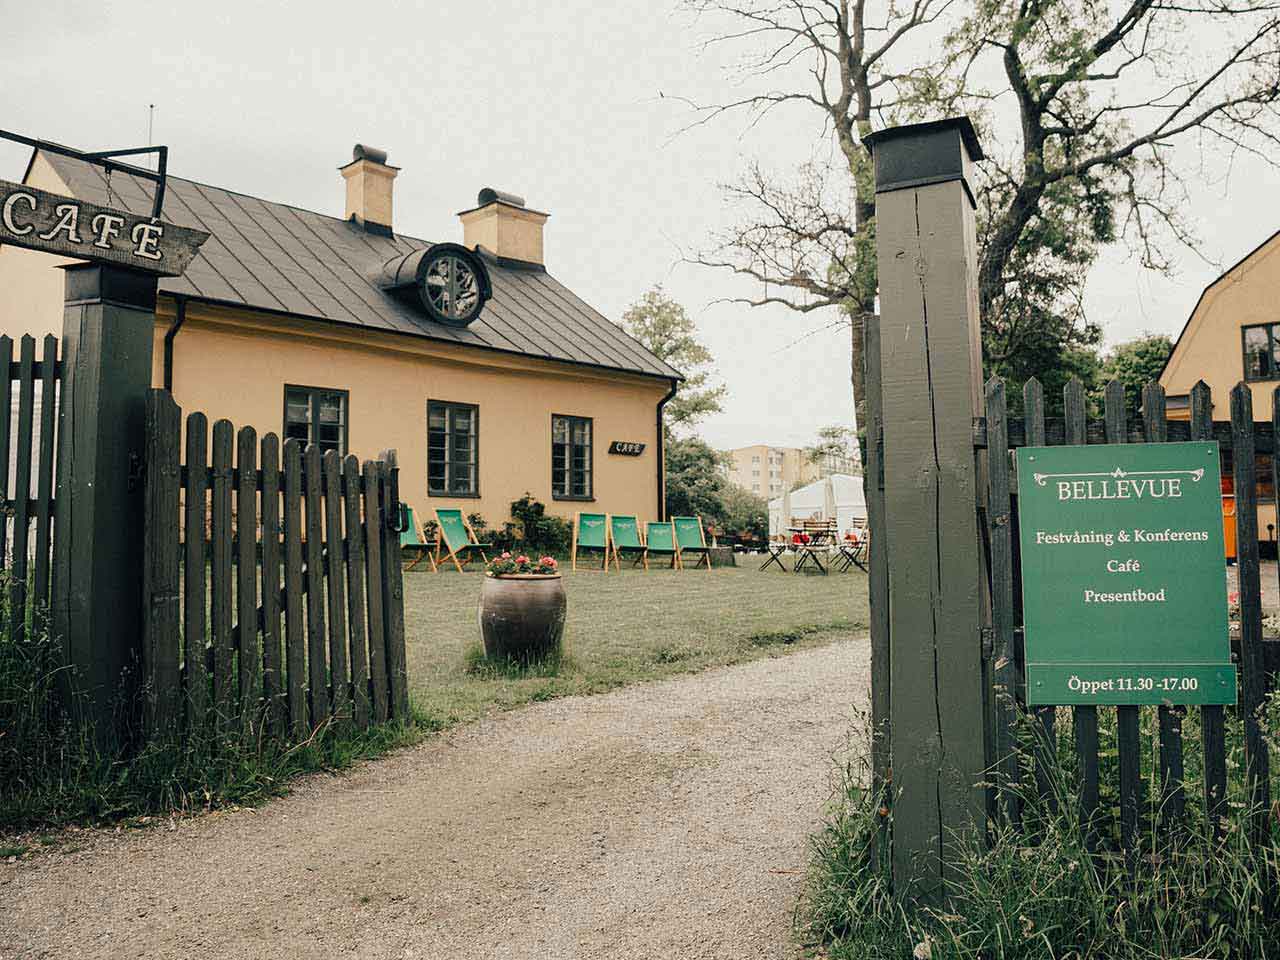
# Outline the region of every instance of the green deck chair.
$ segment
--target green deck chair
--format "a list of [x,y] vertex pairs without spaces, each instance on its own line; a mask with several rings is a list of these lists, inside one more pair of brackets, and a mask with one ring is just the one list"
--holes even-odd
[[670,522],[651,522],[646,523],[646,548],[648,554],[658,556],[667,555],[671,556],[671,568],[678,568],[680,561],[679,553],[675,540],[674,528]]
[[478,553],[482,562],[487,562],[486,550],[491,548],[491,544],[478,542],[472,529],[459,508],[436,508],[435,512],[440,533],[436,554],[437,566],[447,560],[452,560],[459,572],[463,571],[465,565],[470,562],[473,554]]
[[675,530],[677,548],[680,555],[680,567],[684,567],[684,553],[693,554],[699,556],[694,565],[695,569],[699,564],[705,563],[707,570],[711,569],[710,557],[700,516],[676,516],[671,519]]
[[633,515],[626,516],[612,515],[610,519],[610,532],[613,562],[616,570],[620,571],[620,555],[625,554],[634,556],[633,566],[643,565],[646,571],[648,567],[648,549],[642,541],[637,517]]
[[401,504],[404,514],[404,529],[400,536],[400,545],[402,553],[406,550],[416,550],[416,555],[404,570],[412,570],[424,559],[429,560],[434,572],[439,572],[433,554],[436,544],[425,540],[417,523],[413,508],[407,505]]
[[590,513],[576,512],[574,522],[571,555],[571,569],[577,571],[577,556],[579,550],[599,550],[603,558],[602,569],[607,573],[609,558],[609,528],[607,515],[602,513]]

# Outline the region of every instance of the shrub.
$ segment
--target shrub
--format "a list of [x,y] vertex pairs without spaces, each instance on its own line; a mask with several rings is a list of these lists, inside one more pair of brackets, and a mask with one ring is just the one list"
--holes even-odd
[[556,516],[546,515],[545,505],[535,499],[527,492],[523,497],[511,503],[511,514],[515,527],[515,543],[526,554],[551,555],[565,555],[569,550],[572,540],[572,526],[568,521]]

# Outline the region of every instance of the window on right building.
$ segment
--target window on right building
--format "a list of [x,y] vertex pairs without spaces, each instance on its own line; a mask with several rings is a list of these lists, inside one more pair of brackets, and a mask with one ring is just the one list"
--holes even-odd
[[1246,380],[1267,380],[1280,379],[1280,323],[1242,327],[1243,358],[1244,376]]

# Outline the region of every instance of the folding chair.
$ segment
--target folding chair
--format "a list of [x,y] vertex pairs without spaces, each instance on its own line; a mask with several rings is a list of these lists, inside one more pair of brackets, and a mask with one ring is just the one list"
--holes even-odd
[[610,536],[612,557],[616,570],[620,571],[620,554],[634,555],[633,567],[643,565],[646,571],[648,567],[648,549],[642,541],[637,517],[633,516],[610,515]]
[[401,503],[404,516],[402,525],[404,529],[400,537],[400,545],[402,553],[407,549],[417,550],[416,555],[405,569],[407,571],[412,570],[424,559],[430,560],[433,572],[439,572],[432,553],[436,547],[436,543],[427,540],[422,534],[417,524],[413,508]]
[[777,541],[770,540],[765,542],[765,550],[768,556],[764,563],[760,566],[759,570],[763,571],[772,564],[776,564],[782,572],[786,572],[786,567],[782,564],[781,559],[789,545],[785,540]]
[[698,559],[694,562],[694,568],[705,562],[706,569],[711,570],[709,550],[700,516],[679,516],[671,518],[676,534],[676,543],[680,556],[680,567],[685,567],[683,555],[687,553],[697,555]]
[[864,563],[867,551],[867,531],[865,527],[854,531],[855,535],[853,539],[842,539],[839,543],[839,556],[833,565],[838,567],[840,572],[847,572],[854,564],[865,573],[867,569]]
[[646,524],[645,546],[649,555],[660,556],[667,555],[671,557],[671,569],[678,569],[680,565],[680,557],[675,538],[674,528],[671,522],[655,522],[651,521]]
[[609,561],[609,532],[608,515],[601,513],[588,513],[576,512],[574,521],[571,554],[571,569],[576,572],[577,568],[577,555],[579,550],[600,550],[602,557],[602,569],[607,573]]
[[439,539],[437,543],[435,559],[437,566],[447,560],[452,560],[460,573],[470,561],[473,553],[478,553],[482,562],[487,562],[486,550],[491,548],[491,544],[478,542],[473,530],[460,509],[452,508],[436,508],[435,512],[439,529]]
[[802,531],[808,541],[797,545],[797,557],[792,572],[799,572],[807,563],[816,566],[819,571],[825,575],[828,571],[821,558],[821,551],[828,549],[832,545],[833,529],[829,521],[819,521],[807,520],[802,522]]

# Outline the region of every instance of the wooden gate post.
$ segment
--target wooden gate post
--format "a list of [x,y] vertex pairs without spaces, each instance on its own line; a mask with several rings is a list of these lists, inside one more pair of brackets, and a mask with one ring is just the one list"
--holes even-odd
[[146,397],[151,384],[157,276],[101,263],[84,263],[67,266],[63,337],[63,374],[58,434],[58,470],[55,509],[55,541],[51,615],[54,632],[63,641],[79,701],[94,724],[99,739],[105,741],[120,720],[131,726],[136,708],[143,632],[142,599],[144,492],[142,478]]
[[868,137],[876,169],[876,222],[880,309],[881,395],[886,549],[889,586],[890,722],[893,803],[893,870],[900,890],[910,883],[919,899],[940,900],[954,839],[982,831],[987,807],[981,782],[985,767],[981,599],[986,587],[977,523],[973,418],[980,413],[982,375],[978,310],[972,164],[983,156],[967,117],[887,129]]

